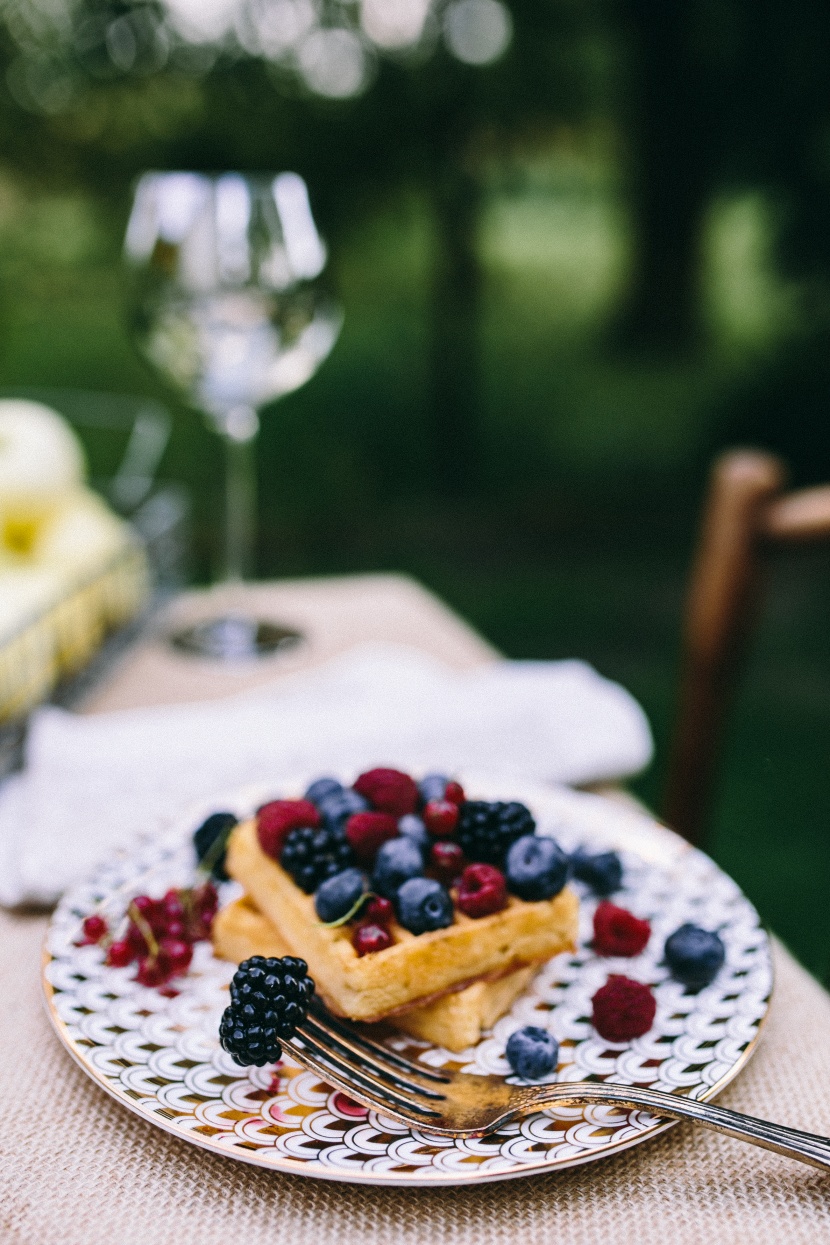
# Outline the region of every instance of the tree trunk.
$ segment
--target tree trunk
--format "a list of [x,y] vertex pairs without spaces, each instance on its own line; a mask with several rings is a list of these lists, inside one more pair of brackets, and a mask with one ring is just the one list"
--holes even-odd
[[431,299],[430,413],[434,468],[437,480],[449,491],[462,492],[469,488],[477,478],[481,455],[480,436],[481,373],[480,362],[480,318],[482,281],[478,250],[478,233],[481,198],[480,188],[474,176],[464,169],[459,144],[441,143],[435,152],[430,186],[434,226],[434,244]]
[[648,348],[682,349],[694,344],[700,328],[699,285],[702,229],[713,179],[716,126],[714,66],[706,63],[698,48],[705,44],[696,28],[696,7],[691,0],[620,0],[620,8],[631,45],[632,71],[630,90],[628,137],[632,172],[633,247],[631,276],[615,330],[621,343]]

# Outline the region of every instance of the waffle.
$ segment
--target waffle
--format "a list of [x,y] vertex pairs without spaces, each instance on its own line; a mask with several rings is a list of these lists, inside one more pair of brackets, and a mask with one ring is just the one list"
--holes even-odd
[[[395,1016],[394,1027],[413,1036],[457,1052],[476,1044],[487,1029],[509,1009],[534,976],[535,968],[523,968],[493,982],[480,981],[424,1006],[412,1008]],[[220,911],[215,919],[213,929],[214,950],[219,957],[237,963],[253,955],[280,957],[292,953],[279,933],[246,896]]]
[[305,959],[321,996],[333,1011],[348,1018],[370,1022],[389,1018],[416,1005],[424,1008],[444,996],[486,979],[490,984],[521,969],[535,966],[576,945],[578,900],[568,887],[551,900],[529,903],[511,896],[504,910],[474,920],[457,911],[451,926],[415,936],[393,921],[390,928],[394,944],[383,950],[359,958],[351,942],[351,931],[346,927],[332,928],[321,925],[315,913],[313,896],[304,894],[281,867],[260,850],[254,819],[237,825],[229,840],[226,865],[229,875],[237,880],[262,914],[279,930],[291,952]]

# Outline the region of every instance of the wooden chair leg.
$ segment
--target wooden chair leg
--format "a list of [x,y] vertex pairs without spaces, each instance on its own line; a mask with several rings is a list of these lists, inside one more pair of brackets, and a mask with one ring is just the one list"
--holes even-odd
[[664,805],[664,820],[692,843],[701,842],[709,805],[723,723],[732,698],[736,673],[752,618],[759,577],[758,548],[761,524],[768,501],[782,488],[786,472],[779,458],[749,449],[726,452],[715,462],[687,598],[682,647],[680,690]]

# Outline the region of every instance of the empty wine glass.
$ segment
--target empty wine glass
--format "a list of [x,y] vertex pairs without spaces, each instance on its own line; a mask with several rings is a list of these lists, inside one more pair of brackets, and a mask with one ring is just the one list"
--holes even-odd
[[[203,412],[210,427],[222,437],[226,450],[226,487],[222,582],[240,582],[251,570],[255,508],[254,445],[262,406],[305,385],[331,351],[341,327],[342,313],[322,279],[328,254],[314,222],[305,181],[293,172],[258,177],[231,172],[212,176],[189,172],[147,173],[138,181],[124,245],[130,274],[130,317],[133,336],[141,355],[191,404]],[[295,636],[292,632],[235,615],[200,624],[175,638],[182,647],[219,657],[238,657],[271,650]]]

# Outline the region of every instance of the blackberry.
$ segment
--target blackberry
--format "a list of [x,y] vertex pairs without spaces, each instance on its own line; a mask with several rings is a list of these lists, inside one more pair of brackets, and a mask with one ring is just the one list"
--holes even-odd
[[489,863],[503,870],[507,853],[514,842],[527,835],[534,835],[535,821],[528,808],[519,802],[464,801],[461,806],[455,837],[469,861]]
[[279,858],[282,866],[290,875],[298,887],[308,894],[313,893],[322,882],[356,864],[353,851],[342,829],[325,825],[316,829],[304,827],[291,831],[286,839]]
[[313,980],[308,976],[306,961],[294,957],[272,958],[254,956],[242,962],[234,975],[230,988],[231,1002],[222,1015],[219,1032],[221,1045],[240,1066],[261,1065],[278,1061],[281,1056],[280,1038],[290,1038],[305,1018],[315,987]]

